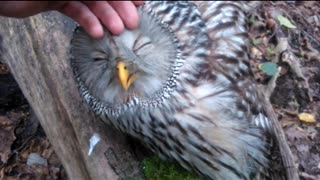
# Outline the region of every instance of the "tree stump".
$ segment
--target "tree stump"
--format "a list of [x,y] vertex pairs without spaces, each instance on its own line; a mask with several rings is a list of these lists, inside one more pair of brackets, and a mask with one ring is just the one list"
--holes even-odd
[[[34,111],[68,174],[69,179],[85,180],[92,179],[118,179],[122,177],[136,177],[143,178],[139,161],[132,153],[124,135],[112,128],[105,125],[91,113],[88,107],[82,100],[79,94],[77,84],[72,73],[69,60],[69,46],[73,30],[76,25],[71,19],[56,12],[49,12],[26,18],[20,19],[0,17],[0,58],[6,62],[19,85],[23,93]],[[97,133],[101,139],[94,149],[91,155],[88,155],[89,145],[89,140],[94,133]]]

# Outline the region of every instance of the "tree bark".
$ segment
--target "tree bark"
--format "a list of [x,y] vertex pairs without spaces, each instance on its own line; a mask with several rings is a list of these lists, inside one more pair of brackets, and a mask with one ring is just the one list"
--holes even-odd
[[[54,148],[68,174],[69,179],[85,180],[92,179],[96,180],[103,179],[116,179],[127,176],[142,178],[140,164],[127,145],[126,138],[122,134],[110,127],[108,127],[92,114],[87,105],[82,101],[77,88],[77,84],[72,73],[69,60],[69,48],[72,32],[76,25],[72,20],[56,12],[49,12],[22,19],[8,18],[0,17],[0,58],[6,62],[19,85],[39,120]],[[101,139],[95,147],[91,156],[88,155],[89,145],[89,140],[94,133],[97,133]],[[120,159],[126,159],[125,163]]]
[[264,100],[264,105],[265,105],[268,116],[272,122],[273,126],[273,131],[274,129],[276,139],[276,143],[279,147],[281,155],[282,162],[285,169],[286,178],[289,180],[298,180],[300,179],[298,173],[298,166],[295,164],[292,152],[287,142],[287,140],[283,130],[278,120],[277,116],[273,110],[272,106],[268,98]]

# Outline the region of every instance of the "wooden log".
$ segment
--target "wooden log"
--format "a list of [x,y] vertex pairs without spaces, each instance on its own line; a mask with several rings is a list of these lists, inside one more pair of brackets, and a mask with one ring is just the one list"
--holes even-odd
[[[7,63],[11,71],[39,120],[63,165],[67,172],[69,179],[85,180],[92,179],[117,179],[124,176],[131,176],[142,178],[140,164],[127,145],[126,138],[120,133],[112,128],[108,127],[104,124],[91,113],[87,105],[82,101],[77,88],[77,84],[71,71],[69,59],[69,48],[72,32],[76,25],[72,20],[56,12],[49,12],[22,19],[0,17],[0,52],[2,60]],[[94,133],[100,135],[101,140],[95,147],[91,156],[88,156],[89,144],[89,140]],[[120,159],[126,159],[125,163]]]

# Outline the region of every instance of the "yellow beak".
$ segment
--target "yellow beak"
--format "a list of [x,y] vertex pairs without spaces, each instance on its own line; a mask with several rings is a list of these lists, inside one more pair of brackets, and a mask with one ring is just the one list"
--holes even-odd
[[127,68],[127,67],[124,61],[121,60],[117,62],[117,74],[120,82],[123,88],[126,90],[129,88],[133,81],[137,79],[137,75],[135,74],[132,75]]

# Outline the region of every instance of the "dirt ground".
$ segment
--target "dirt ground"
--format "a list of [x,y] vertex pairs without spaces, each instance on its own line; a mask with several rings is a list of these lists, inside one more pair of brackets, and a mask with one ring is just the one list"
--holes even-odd
[[[320,3],[313,1],[288,1],[286,2],[265,2],[248,17],[250,26],[250,37],[252,41],[250,52],[252,59],[251,66],[255,79],[259,85],[269,90],[271,102],[285,133],[299,171],[300,179],[320,179]],[[9,68],[0,60],[0,179],[67,179],[66,174],[52,147],[33,112],[11,74]],[[272,76],[277,76],[275,89],[270,83]]]

